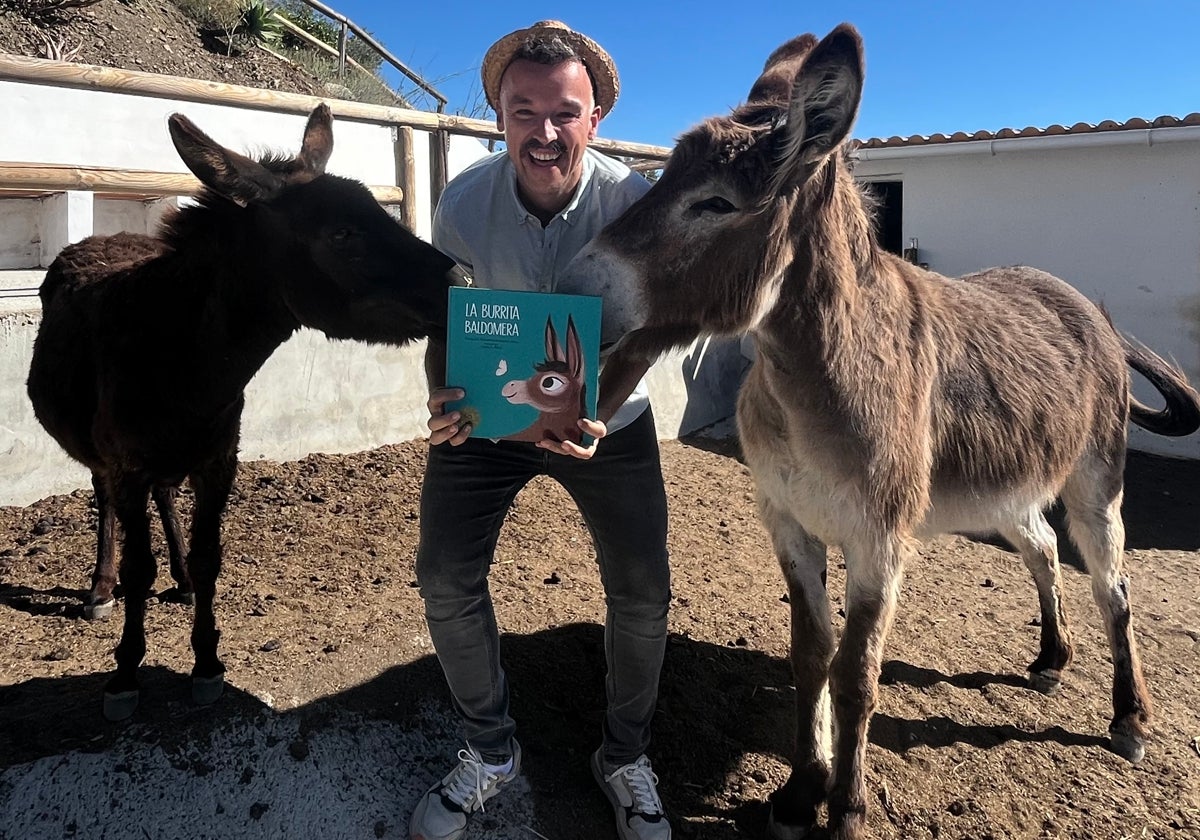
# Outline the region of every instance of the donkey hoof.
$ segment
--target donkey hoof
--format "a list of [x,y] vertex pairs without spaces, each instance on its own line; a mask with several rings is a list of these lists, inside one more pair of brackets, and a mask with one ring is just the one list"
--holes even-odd
[[103,698],[103,713],[105,718],[113,723],[129,719],[137,708],[139,700],[139,691],[135,689],[127,691],[111,693],[105,692]]
[[785,824],[777,821],[773,806],[769,813],[766,834],[767,840],[804,840],[815,835],[815,826]]
[[158,599],[161,603],[168,603],[194,607],[195,603],[195,596],[193,591],[180,589],[179,587],[173,587],[159,592]]
[[1146,742],[1144,738],[1138,735],[1124,732],[1111,732],[1111,748],[1113,752],[1130,762],[1136,764],[1144,758],[1146,750]]
[[192,677],[192,700],[198,705],[209,705],[215,702],[223,693],[224,681],[223,673],[210,677]]
[[99,620],[106,619],[111,616],[115,606],[115,599],[111,597],[103,601],[85,604],[83,608],[83,614],[86,619],[91,620]]
[[1045,695],[1054,695],[1061,686],[1061,671],[1054,669],[1048,669],[1041,671],[1031,671],[1028,676],[1028,683],[1030,688]]

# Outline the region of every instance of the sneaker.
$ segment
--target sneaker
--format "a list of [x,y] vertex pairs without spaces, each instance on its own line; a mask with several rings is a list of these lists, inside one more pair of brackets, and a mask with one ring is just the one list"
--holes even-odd
[[498,773],[488,768],[477,751],[468,744],[468,748],[458,751],[459,763],[452,771],[422,797],[415,809],[410,822],[410,840],[458,840],[465,831],[470,816],[476,811],[484,811],[484,803],[496,795],[504,785],[520,773],[521,751],[518,743],[513,739],[512,768],[506,773]]
[[594,753],[591,760],[593,776],[604,791],[614,809],[618,834],[621,840],[671,840],[671,829],[656,789],[658,778],[652,771],[649,759],[644,754],[634,762],[621,767],[610,773],[603,771],[602,748]]

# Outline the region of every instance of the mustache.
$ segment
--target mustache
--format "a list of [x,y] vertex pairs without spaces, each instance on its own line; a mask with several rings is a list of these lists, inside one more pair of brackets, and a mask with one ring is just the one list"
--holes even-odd
[[566,145],[560,141],[553,141],[548,144],[543,144],[535,140],[530,140],[524,146],[525,152],[536,150],[552,152],[556,154],[561,154],[566,152]]

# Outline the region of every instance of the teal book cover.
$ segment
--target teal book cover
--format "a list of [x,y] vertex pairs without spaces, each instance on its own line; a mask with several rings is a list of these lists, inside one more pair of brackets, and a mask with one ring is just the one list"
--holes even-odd
[[526,441],[550,440],[582,442],[583,436],[576,422],[582,417],[595,417],[598,381],[601,302],[599,297],[461,287],[449,289],[446,385],[465,389],[465,399],[447,404],[447,411],[458,410],[472,426],[472,437]]

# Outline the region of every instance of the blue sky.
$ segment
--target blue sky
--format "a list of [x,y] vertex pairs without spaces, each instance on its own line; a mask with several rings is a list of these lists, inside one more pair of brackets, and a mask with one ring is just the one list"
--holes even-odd
[[988,3],[965,0],[954,2],[825,3],[633,2],[618,0],[538,8],[513,3],[427,2],[397,4],[357,0],[336,0],[332,6],[375,35],[398,58],[433,82],[450,100],[449,110],[469,112],[473,101],[482,103],[477,69],[487,47],[499,36],[545,17],[556,17],[599,41],[613,55],[621,75],[622,93],[613,113],[601,124],[601,136],[665,146],[703,117],[724,113],[742,100],[771,50],[792,36],[809,31],[822,36],[842,20],[855,24],[864,37],[867,70],[864,98],[854,133],[855,138],[978,130],[1186,114],[1200,110],[1200,2],[1071,2],[1010,0]]

